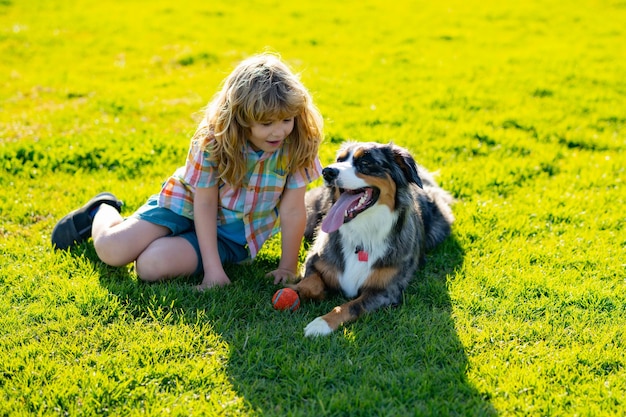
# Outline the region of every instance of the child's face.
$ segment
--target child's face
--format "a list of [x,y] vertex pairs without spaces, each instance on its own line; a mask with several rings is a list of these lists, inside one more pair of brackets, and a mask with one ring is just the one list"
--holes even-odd
[[262,122],[252,122],[251,127],[251,134],[249,140],[253,149],[258,151],[261,150],[265,152],[273,152],[279,149],[288,135],[292,132],[294,125],[294,118]]

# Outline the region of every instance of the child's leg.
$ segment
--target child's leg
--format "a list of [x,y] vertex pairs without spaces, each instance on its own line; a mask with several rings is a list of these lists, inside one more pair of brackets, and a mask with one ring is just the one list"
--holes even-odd
[[191,275],[198,271],[200,265],[199,250],[186,239],[178,236],[170,236],[175,229],[177,234],[193,227],[192,222],[165,209],[158,208],[154,197],[131,217],[124,219],[119,212],[123,203],[110,193],[100,193],[80,208],[71,212],[60,220],[55,227],[52,234],[52,242],[56,249],[65,250],[92,237],[96,252],[101,261],[112,266],[124,266],[136,260],[138,276],[145,281],[155,281],[182,275]]
[[198,266],[198,256],[194,247],[184,238],[177,236],[169,236],[171,232],[169,228],[133,216],[124,220],[115,209],[102,205],[95,215],[92,228],[92,237],[97,254],[102,261],[113,266],[121,266],[135,261],[137,275],[144,281],[158,281],[175,277],[194,274]]
[[132,217],[124,220],[118,211],[107,205],[101,205],[94,217],[92,227],[92,235],[94,246],[99,258],[104,262],[112,266],[122,266],[135,261],[148,246],[156,240],[170,234],[169,228]]
[[199,260],[195,249],[189,241],[182,237],[178,236],[168,236],[154,240],[138,257],[135,264],[138,277],[143,280],[153,282],[167,279],[179,276],[187,276],[192,275],[197,272]]

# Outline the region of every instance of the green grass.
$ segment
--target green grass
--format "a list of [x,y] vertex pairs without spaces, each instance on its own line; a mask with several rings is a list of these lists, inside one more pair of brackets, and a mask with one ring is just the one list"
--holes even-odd
[[[386,415],[514,415],[589,416],[626,414],[626,226],[624,181],[626,166],[626,3],[622,1],[573,1],[313,2],[72,1],[0,0],[0,415]],[[435,251],[406,292],[401,307],[385,309],[346,326],[328,338],[304,339],[302,328],[342,300],[306,303],[295,313],[274,312],[269,301],[276,288],[263,275],[278,263],[278,242],[271,240],[253,265],[228,268],[232,286],[199,294],[191,288],[196,280],[183,278],[157,285],[142,285],[131,268],[110,268],[98,261],[89,243],[63,255],[50,250],[49,237],[56,220],[101,190],[111,190],[126,202],[125,215],[137,208],[184,159],[199,110],[210,100],[220,82],[240,59],[267,49],[277,51],[301,74],[326,119],[326,140],[320,153],[324,164],[330,162],[340,142],[347,139],[389,141],[409,148],[421,164],[440,172],[438,181],[458,198],[453,236]]]

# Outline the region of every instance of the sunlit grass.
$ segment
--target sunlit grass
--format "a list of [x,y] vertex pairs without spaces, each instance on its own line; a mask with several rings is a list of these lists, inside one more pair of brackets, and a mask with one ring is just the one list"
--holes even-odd
[[[626,411],[626,371],[623,357],[626,320],[625,150],[626,100],[626,3],[618,1],[443,2],[176,2],[157,1],[45,2],[0,0],[0,414],[71,415],[485,415],[623,415]],[[340,142],[350,139],[397,143],[410,149],[421,164],[439,172],[438,181],[456,197],[454,235],[430,256],[426,266],[406,292],[402,306],[382,310],[321,339],[304,339],[302,329],[310,320],[337,305],[338,299],[303,304],[295,314],[274,312],[269,301],[276,288],[263,275],[278,263],[279,243],[271,240],[253,265],[228,267],[232,286],[200,294],[193,291],[194,277],[151,286],[139,283],[132,268],[110,268],[98,262],[90,243],[66,254],[51,251],[50,232],[59,218],[101,190],[110,190],[125,201],[124,215],[139,207],[184,159],[198,116],[230,69],[241,59],[262,50],[277,51],[300,74],[326,118],[326,140],[320,152],[324,164],[330,162]]]

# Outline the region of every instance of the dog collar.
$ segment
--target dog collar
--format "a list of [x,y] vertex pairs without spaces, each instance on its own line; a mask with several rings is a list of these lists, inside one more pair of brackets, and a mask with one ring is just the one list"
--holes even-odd
[[367,262],[368,260],[368,252],[364,250],[364,248],[360,245],[358,245],[355,250],[355,254],[357,254],[359,262]]

